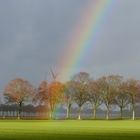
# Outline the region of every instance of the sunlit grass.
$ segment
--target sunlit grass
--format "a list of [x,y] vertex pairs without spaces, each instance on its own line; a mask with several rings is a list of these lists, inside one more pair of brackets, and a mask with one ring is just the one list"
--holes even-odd
[[24,120],[17,121],[4,120],[0,121],[0,139],[4,139],[2,140],[9,139],[13,139],[17,140],[18,139],[41,140],[54,140],[59,139],[64,140],[75,140],[79,139],[84,140],[92,139],[96,140],[112,140],[116,139],[121,140],[130,140],[128,139],[139,140],[140,138],[140,121],[130,121],[126,120],[120,121],[93,121],[95,120],[87,121],[84,120],[80,121],[65,121],[61,120],[57,121],[22,121]]

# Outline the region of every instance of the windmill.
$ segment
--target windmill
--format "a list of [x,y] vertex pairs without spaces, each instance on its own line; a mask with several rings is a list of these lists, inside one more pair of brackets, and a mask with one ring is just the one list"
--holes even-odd
[[51,75],[54,81],[56,81],[57,77],[58,77],[58,73],[56,73],[51,69],[50,68]]

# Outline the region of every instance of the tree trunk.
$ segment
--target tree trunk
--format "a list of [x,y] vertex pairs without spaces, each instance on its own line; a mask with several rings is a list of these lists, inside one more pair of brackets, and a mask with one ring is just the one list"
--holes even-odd
[[135,107],[133,105],[133,112],[132,119],[135,120]]
[[66,115],[66,119],[70,118],[69,117],[69,107],[67,107],[67,108],[66,112],[67,110]]
[[96,107],[94,105],[93,110],[93,119],[96,119]]
[[107,109],[106,116],[106,120],[109,120],[109,114],[110,110],[108,106]]
[[53,108],[49,102],[48,106],[49,104],[49,119],[52,120],[53,116]]
[[123,107],[120,107],[120,118],[123,119]]
[[19,105],[18,114],[17,118],[18,120],[21,119],[21,114],[22,102],[20,102]]
[[66,120],[67,119],[71,118],[70,117],[70,111],[71,105],[69,104],[67,108]]
[[81,113],[82,107],[79,108],[78,120],[81,120]]
[[49,111],[49,118],[51,121],[52,117],[52,111]]

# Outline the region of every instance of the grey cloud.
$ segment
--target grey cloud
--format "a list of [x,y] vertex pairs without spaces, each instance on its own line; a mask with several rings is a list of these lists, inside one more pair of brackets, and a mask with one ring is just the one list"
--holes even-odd
[[[3,89],[5,85],[10,80],[17,77],[22,77],[30,80],[33,84],[37,85],[42,79],[46,77],[50,79],[49,72],[50,67],[54,67],[57,72],[57,63],[60,58],[67,59],[62,57],[64,48],[66,48],[68,37],[79,20],[86,6],[92,0],[23,0],[0,0],[0,67],[1,65],[0,74],[0,89]],[[140,79],[140,62],[139,64],[140,56],[140,27],[139,29],[140,21],[140,0],[116,0],[115,4],[112,8],[110,12],[111,12],[101,25],[101,31],[100,35],[98,39],[98,43],[92,49],[87,51],[87,53],[83,59],[81,64],[77,70],[78,71],[86,71],[91,73],[93,77],[97,77],[101,76],[105,74],[117,73],[126,76],[131,76],[135,78]]]

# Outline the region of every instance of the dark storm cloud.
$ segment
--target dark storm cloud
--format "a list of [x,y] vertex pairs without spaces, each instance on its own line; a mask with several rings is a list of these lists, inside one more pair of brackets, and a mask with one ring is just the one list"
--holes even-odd
[[123,75],[127,77],[133,77],[139,79],[140,79],[140,61],[139,63],[140,57],[140,27],[139,29],[140,21],[140,14],[139,16],[140,8],[140,1],[138,0],[118,0],[112,8],[109,15],[105,20],[103,25],[101,27],[101,33],[99,39],[98,37],[98,42],[95,47],[94,45],[92,52],[90,49],[86,62],[89,72],[93,73],[93,77],[98,77],[105,74],[112,74],[114,73]]
[[63,0],[20,0],[0,0],[0,59],[1,69],[0,76],[1,78],[0,83],[2,88],[10,79],[17,77],[24,77],[30,80],[35,83],[39,80],[43,79],[47,74],[51,66],[56,66],[56,62],[61,52],[64,47],[65,37],[71,30],[75,24],[86,3],[84,0],[73,0],[69,1]]
[[[48,72],[50,67],[54,67],[57,72],[57,62],[63,54],[61,53],[66,46],[67,38],[78,21],[90,0],[0,0],[0,69],[0,88],[3,89],[4,85],[12,79],[16,77],[23,77],[29,80],[34,84],[38,84],[42,79],[48,77]],[[102,32],[100,36],[96,47],[95,45],[93,51],[89,50],[89,57],[85,58],[84,62],[79,70],[85,70],[91,72],[94,77],[97,77],[106,74],[115,73],[122,74],[126,76],[132,76],[140,79],[140,62],[139,64],[140,56],[140,27],[139,29],[140,21],[140,0],[117,0],[111,11],[112,13],[106,20],[102,26]]]

